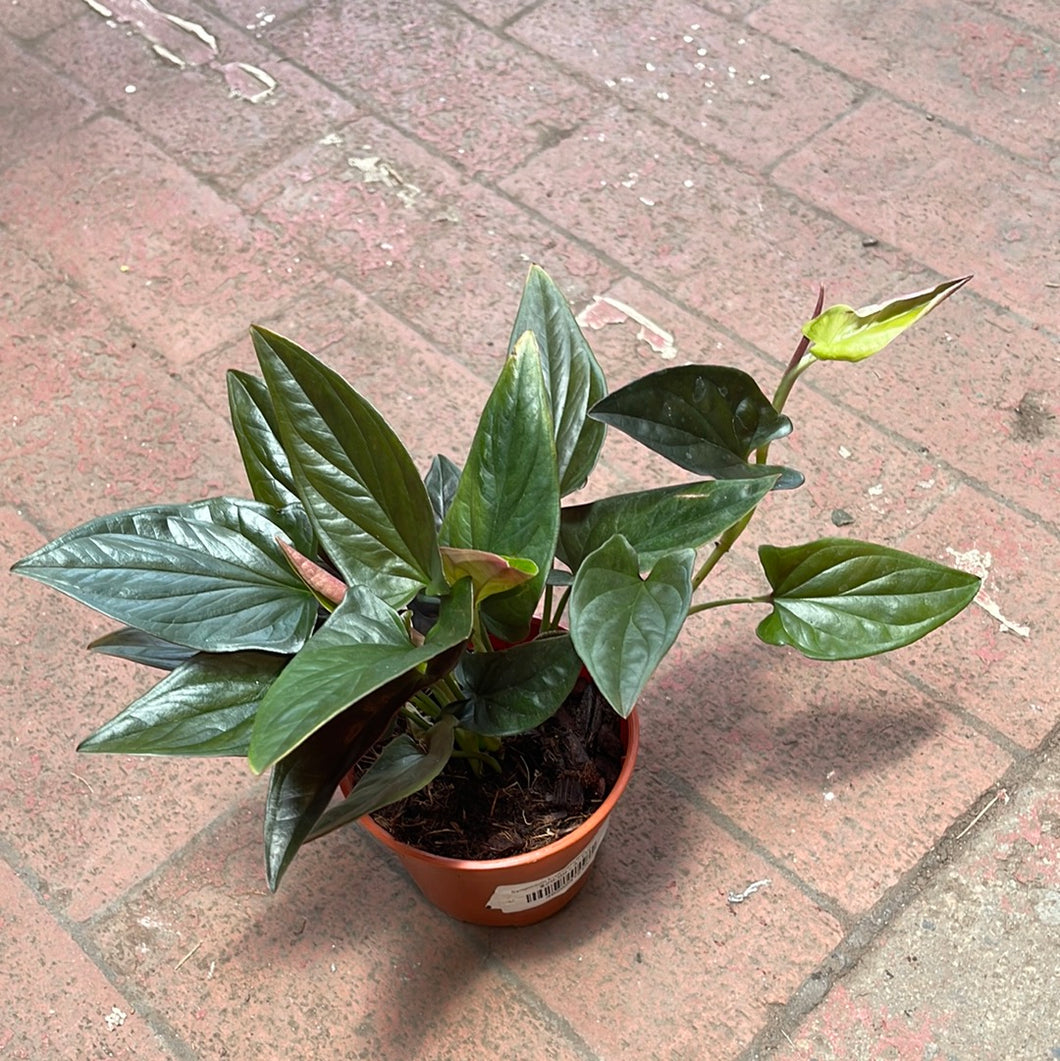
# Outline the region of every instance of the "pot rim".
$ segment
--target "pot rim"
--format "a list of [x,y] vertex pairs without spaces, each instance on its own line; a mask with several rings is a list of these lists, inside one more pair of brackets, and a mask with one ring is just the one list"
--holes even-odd
[[624,721],[626,729],[625,753],[620,773],[603,803],[582,823],[570,832],[552,842],[529,852],[497,859],[470,860],[437,855],[399,841],[372,819],[370,814],[359,819],[359,823],[376,839],[404,859],[410,859],[462,872],[480,873],[528,866],[587,840],[600,829],[623,793],[632,775],[639,747],[640,721],[636,707]]

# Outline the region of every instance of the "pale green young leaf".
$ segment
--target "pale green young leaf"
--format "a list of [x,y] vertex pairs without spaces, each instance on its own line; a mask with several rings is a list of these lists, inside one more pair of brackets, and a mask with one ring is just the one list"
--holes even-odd
[[918,320],[937,306],[971,279],[970,275],[944,282],[931,289],[903,296],[878,305],[872,305],[857,310],[843,304],[829,307],[803,327],[802,332],[811,342],[810,353],[819,360],[861,361],[880,351]]

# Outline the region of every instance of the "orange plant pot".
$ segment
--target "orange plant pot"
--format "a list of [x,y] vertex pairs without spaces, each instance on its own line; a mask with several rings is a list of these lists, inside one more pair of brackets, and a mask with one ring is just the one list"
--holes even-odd
[[610,793],[598,809],[580,826],[551,844],[525,854],[493,860],[463,860],[433,855],[398,841],[368,815],[359,822],[379,843],[394,852],[423,895],[442,911],[459,920],[487,926],[520,926],[542,921],[566,906],[583,886],[605,834],[609,816],[625,789],[633,770],[639,746],[639,720],[636,710],[621,725],[621,736],[625,749],[621,771]]

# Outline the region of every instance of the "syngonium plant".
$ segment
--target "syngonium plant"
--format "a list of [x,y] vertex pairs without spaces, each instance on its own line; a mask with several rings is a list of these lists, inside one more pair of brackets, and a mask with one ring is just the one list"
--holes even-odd
[[[89,647],[170,672],[159,683],[81,743],[81,751],[188,756],[246,756],[253,773],[271,770],[265,815],[266,878],[274,889],[302,843],[419,790],[446,768],[488,772],[503,754],[502,738],[535,728],[559,710],[585,667],[615,712],[627,717],[689,616],[725,604],[748,603],[770,608],[756,629],[760,639],[825,661],[863,657],[906,646],[951,618],[972,601],[979,583],[973,576],[891,548],[843,537],[758,549],[768,591],[740,600],[700,599],[701,586],[770,492],[799,486],[801,473],[769,461],[770,445],[793,430],[783,406],[796,379],[818,360],[859,361],[877,352],[965,283],[967,276],[879,306],[822,308],[823,293],[771,402],[750,375],[736,368],[694,364],[666,367],[608,394],[604,377],[562,294],[536,265],[529,271],[505,363],[486,403],[463,467],[438,455],[423,476],[384,417],[344,379],[293,342],[261,327],[251,329],[262,376],[228,372],[229,409],[254,500],[223,498],[141,508],[91,519],[13,566],[126,625]],[[588,481],[609,424],[696,478],[576,505],[563,500]],[[362,773],[347,798],[332,805],[338,783],[359,763]]]

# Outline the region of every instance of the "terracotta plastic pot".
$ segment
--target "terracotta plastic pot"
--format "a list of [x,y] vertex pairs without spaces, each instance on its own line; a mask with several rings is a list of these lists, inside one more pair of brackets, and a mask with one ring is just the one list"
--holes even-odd
[[359,821],[378,842],[393,851],[426,898],[454,918],[481,925],[512,926],[532,924],[553,915],[569,903],[585,883],[587,875],[606,832],[608,818],[630,779],[639,747],[639,721],[636,710],[620,726],[625,753],[620,774],[602,805],[580,826],[554,843],[522,855],[492,860],[462,860],[433,855],[398,841],[367,815]]

